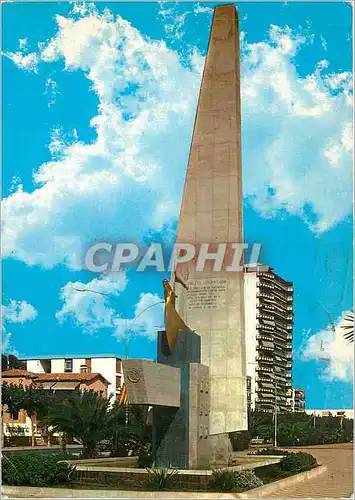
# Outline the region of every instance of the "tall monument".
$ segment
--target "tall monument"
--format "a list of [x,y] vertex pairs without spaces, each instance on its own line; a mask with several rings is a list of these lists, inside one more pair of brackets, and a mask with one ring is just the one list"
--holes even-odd
[[[243,243],[243,231],[241,169],[241,123],[239,38],[238,17],[235,5],[223,5],[215,8],[205,66],[201,85],[180,215],[176,243],[191,244],[198,248],[203,244],[210,244],[208,250],[211,254],[217,250],[216,243]],[[212,452],[212,463],[226,463],[231,449],[228,433],[247,429],[246,378],[244,311],[244,272],[226,272],[225,267],[219,272],[213,272],[214,260],[208,260],[203,272],[196,270],[196,261],[178,265],[172,280],[178,275],[189,286],[187,291],[180,281],[175,281],[176,307],[183,320],[201,336],[201,363],[209,367],[211,385],[210,420],[210,444]]]

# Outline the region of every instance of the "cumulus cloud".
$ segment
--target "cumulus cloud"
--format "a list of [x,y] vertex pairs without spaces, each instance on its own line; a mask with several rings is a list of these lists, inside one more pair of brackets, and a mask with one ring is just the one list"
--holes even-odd
[[[50,146],[52,160],[40,166],[34,176],[34,190],[27,193],[20,184],[3,202],[3,252],[31,265],[38,264],[49,269],[60,262],[72,269],[82,269],[85,249],[96,240],[140,241],[148,230],[160,231],[177,219],[204,57],[196,49],[183,56],[161,41],[148,39],[120,16],[114,17],[107,9],[101,15],[94,6],[76,6],[68,17],[57,16],[57,32],[50,41],[41,44],[37,59],[46,64],[63,61],[69,78],[72,70],[84,72],[99,100],[97,113],[90,122],[97,135],[90,145],[57,133]],[[244,37],[242,46],[243,146],[243,193],[263,217],[272,217],[280,210],[302,217],[314,232],[326,231],[352,212],[352,93],[351,73],[327,73],[327,63],[323,60],[311,74],[301,77],[297,74],[295,62],[300,50],[306,51],[310,39],[285,27],[272,26],[267,40],[249,44]]]
[[152,340],[156,340],[156,334],[159,329],[164,329],[164,323],[163,312],[164,308],[163,299],[156,294],[148,293],[141,293],[139,299],[134,308],[134,314],[133,318],[117,318],[114,320],[115,330],[115,334],[117,338],[122,338],[126,333],[130,336],[137,335],[142,335]]
[[[324,232],[352,213],[352,125],[351,121],[352,107],[351,73],[326,74],[327,62],[321,60],[313,73],[302,78],[297,75],[294,60],[300,50],[306,50],[306,43],[312,41],[300,34],[294,34],[290,29],[271,26],[269,42],[244,44],[243,75],[244,143],[243,147],[244,175],[244,190],[257,210],[264,216],[270,216],[283,209],[292,214],[301,216],[313,231]],[[248,166],[252,166],[253,175],[248,175]]]
[[37,317],[38,313],[36,309],[32,305],[26,301],[20,301],[10,300],[9,305],[2,305],[1,309],[2,323],[2,352],[12,354],[18,355],[18,351],[14,347],[11,341],[12,333],[8,331],[8,324],[12,324],[17,323],[22,324],[29,321],[33,321]]
[[[4,56],[5,56],[14,62],[17,67],[26,71],[31,72],[38,73],[38,68],[39,58],[37,54],[33,52],[28,54],[19,51],[11,53],[9,52],[4,52]],[[20,45],[21,47],[21,42]]]
[[[128,284],[124,272],[114,275],[107,275],[98,279],[94,279],[88,283],[76,282],[69,282],[62,289],[60,297],[63,303],[62,308],[55,314],[60,323],[70,319],[78,326],[86,332],[91,334],[103,328],[109,328],[117,338],[121,338],[128,333],[132,335],[141,335],[154,339],[159,326],[163,325],[162,313],[163,309],[162,298],[154,294],[142,292],[131,316],[126,312],[120,296]],[[77,290],[86,290],[81,292]]]
[[324,379],[333,381],[338,380],[349,382],[353,381],[354,373],[354,352],[353,345],[344,338],[345,329],[342,327],[345,323],[344,318],[351,311],[345,311],[338,319],[333,327],[328,328],[310,336],[307,341],[302,353],[305,360],[314,360],[323,363],[322,375]]
[[29,303],[25,301],[20,301],[10,300],[9,305],[2,305],[2,318],[4,323],[23,323],[28,321],[32,321],[36,318],[38,313],[36,309]]

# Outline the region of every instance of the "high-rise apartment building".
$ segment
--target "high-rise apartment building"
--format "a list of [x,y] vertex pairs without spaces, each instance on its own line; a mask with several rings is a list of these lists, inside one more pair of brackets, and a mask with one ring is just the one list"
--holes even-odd
[[266,411],[274,411],[276,402],[277,411],[293,410],[289,400],[292,396],[292,345],[293,323],[293,284],[280,277],[270,268],[257,264],[253,266],[245,266],[245,285],[244,289],[247,367],[247,384],[249,395],[249,405],[251,409]]

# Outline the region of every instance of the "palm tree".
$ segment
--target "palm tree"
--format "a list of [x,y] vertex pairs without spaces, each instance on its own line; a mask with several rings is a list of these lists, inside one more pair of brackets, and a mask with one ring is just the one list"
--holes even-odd
[[36,443],[35,442],[34,428],[35,428],[35,418],[41,418],[41,416],[46,414],[48,410],[52,405],[52,392],[45,390],[41,387],[33,387],[27,387],[24,392],[24,396],[23,407],[30,419],[31,423],[31,446],[34,447]]
[[107,436],[107,431],[112,427],[111,423],[113,416],[110,410],[110,403],[109,399],[104,399],[94,392],[85,392],[83,393],[75,391],[72,395],[65,399],[56,402],[50,410],[48,415],[45,419],[45,424],[52,426],[55,433],[57,431],[65,433],[68,437],[73,438],[80,442],[83,447],[82,454],[83,458],[93,458],[96,454],[96,445]]
[[350,342],[354,342],[354,313],[355,312],[351,311],[350,312],[346,314],[344,318],[344,322],[342,325],[342,327],[344,331],[344,338]]

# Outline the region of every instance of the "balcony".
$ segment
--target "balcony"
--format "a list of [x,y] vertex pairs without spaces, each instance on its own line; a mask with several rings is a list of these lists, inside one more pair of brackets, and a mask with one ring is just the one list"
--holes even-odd
[[274,348],[272,347],[266,347],[261,345],[257,345],[256,348],[257,351],[269,351],[273,352],[274,350]]
[[258,297],[269,299],[273,300],[274,297],[273,294],[268,293],[264,292],[257,292],[256,295]]
[[256,360],[260,360],[269,362],[273,362],[274,360],[275,359],[271,356],[267,356],[263,354],[260,354],[256,356]]
[[267,366],[261,365],[260,364],[256,367],[256,371],[260,372],[273,373],[273,368],[271,368]]
[[259,302],[259,304],[257,304],[257,307],[262,310],[264,309],[269,311],[274,311],[275,308],[273,304],[263,302]]
[[269,334],[267,335],[263,333],[260,333],[256,334],[256,339],[259,340],[272,341],[273,338],[272,335]]
[[256,382],[263,382],[270,383],[274,383],[274,379],[271,377],[256,376]]
[[259,330],[273,331],[275,329],[271,326],[262,324],[260,324],[256,326],[256,329]]

